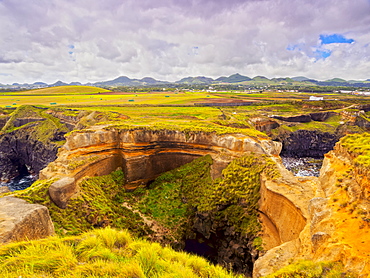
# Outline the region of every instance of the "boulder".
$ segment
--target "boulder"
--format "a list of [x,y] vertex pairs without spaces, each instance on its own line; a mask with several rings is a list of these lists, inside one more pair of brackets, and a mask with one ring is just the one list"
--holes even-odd
[[54,234],[54,227],[47,208],[44,206],[37,204],[31,204],[21,199],[7,196],[7,197],[0,198],[0,244],[6,243],[14,241],[29,240],[44,238]]
[[8,186],[1,186],[0,189],[0,194],[11,192]]
[[49,188],[49,194],[52,200],[58,207],[62,208],[66,208],[68,200],[77,192],[77,187],[75,181],[75,179],[70,177],[65,177],[53,183]]

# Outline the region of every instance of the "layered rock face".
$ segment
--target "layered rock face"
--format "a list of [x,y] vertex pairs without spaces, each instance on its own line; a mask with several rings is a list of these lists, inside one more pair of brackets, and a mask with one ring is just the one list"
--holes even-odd
[[[304,259],[320,261],[339,261],[343,263],[346,270],[360,274],[360,277],[368,277],[370,273],[370,248],[367,244],[370,232],[370,206],[368,200],[370,190],[369,181],[370,173],[368,168],[360,166],[354,162],[354,156],[338,142],[333,151],[326,154],[319,178],[307,178],[303,180],[275,183],[267,180],[261,191],[260,209],[263,214],[261,218],[265,232],[263,236],[267,251],[265,255],[259,258],[254,266],[254,277],[260,277],[274,272],[286,265],[297,260]],[[278,195],[283,196],[292,202],[280,201]],[[274,191],[275,197],[267,191]]]
[[324,154],[332,150],[336,142],[339,140],[340,136],[331,133],[318,131],[304,130],[298,130],[291,133],[281,134],[273,139],[282,142],[283,146],[281,154],[282,156],[293,157],[305,157],[322,158]]
[[47,208],[41,205],[33,204],[29,204],[24,200],[12,197],[4,197],[0,199],[0,244],[16,241],[38,239],[46,237],[54,234],[54,227]]
[[213,177],[220,176],[222,169],[233,159],[247,153],[253,153],[273,155],[279,155],[281,144],[270,140],[262,139],[258,140],[244,135],[220,135],[209,133],[186,133],[178,131],[164,130],[155,131],[142,129],[134,130],[107,130],[101,126],[97,126],[90,129],[74,132],[67,138],[67,142],[60,150],[56,160],[40,172],[40,179],[71,177],[75,179],[76,183],[85,176],[98,176],[108,174],[119,167],[124,170],[127,188],[134,188],[155,179],[161,173],[174,169],[191,161],[197,157],[210,154],[214,161],[212,172]]

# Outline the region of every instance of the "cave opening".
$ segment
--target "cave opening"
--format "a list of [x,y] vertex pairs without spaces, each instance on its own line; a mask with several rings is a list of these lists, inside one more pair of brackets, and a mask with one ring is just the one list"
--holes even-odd
[[217,256],[217,250],[206,243],[204,242],[199,242],[198,240],[194,239],[186,239],[185,242],[185,246],[183,250],[186,252],[194,254],[205,258],[213,262],[215,261],[215,257]]
[[205,219],[201,226],[208,225],[216,227],[215,230],[207,232],[201,228],[201,230],[198,230],[199,226],[195,224],[192,235],[185,237],[184,241],[185,245],[183,251],[203,257],[213,264],[222,266],[235,273],[243,274],[247,277],[252,276],[254,262],[258,257],[258,253],[252,251],[251,247],[250,240],[246,237],[234,232],[233,226],[229,226],[223,221],[216,224],[214,219],[212,217]]

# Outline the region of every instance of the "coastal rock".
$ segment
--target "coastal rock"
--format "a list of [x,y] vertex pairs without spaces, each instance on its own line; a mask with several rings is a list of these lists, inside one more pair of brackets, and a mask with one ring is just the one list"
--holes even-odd
[[1,186],[0,189],[0,194],[4,193],[8,193],[11,192],[8,186]]
[[273,139],[282,143],[283,144],[281,155],[288,157],[306,157],[321,158],[328,152],[333,149],[334,145],[339,139],[338,135],[327,132],[323,132],[315,130],[299,130],[289,133],[284,133],[276,136]]
[[33,131],[31,127],[27,127],[4,134],[0,138],[0,179],[3,181],[7,181],[19,175],[23,175],[29,173],[37,173],[51,162],[55,160],[58,146],[52,143],[46,144],[30,137],[30,133]]
[[[368,168],[363,167],[355,163],[355,157],[344,147],[338,142],[333,150],[326,154],[324,160],[320,175],[316,182],[310,184],[300,178],[298,183],[294,182],[279,182],[275,184],[270,181],[264,182],[261,187],[260,209],[262,213],[261,219],[264,230],[262,237],[266,245],[267,253],[259,258],[255,263],[253,277],[259,277],[273,273],[282,267],[299,260],[328,261],[337,261],[343,263],[345,271],[351,271],[362,277],[368,277],[370,273],[370,248],[367,242],[370,229],[369,181],[370,172]],[[305,219],[295,233],[291,233],[292,229],[279,215],[281,204],[272,205],[283,198],[290,199],[290,214],[287,214],[287,219],[292,219],[293,223],[299,214]],[[292,240],[284,242],[282,235],[289,235]],[[280,194],[279,198],[269,197],[273,189],[275,194]],[[295,196],[294,192],[305,192],[304,194]],[[296,210],[296,217],[291,213]]]
[[241,134],[232,134],[218,135],[214,133],[195,132],[191,133],[169,130],[147,130],[143,129],[131,130],[108,130],[101,126],[96,126],[89,129],[73,132],[67,138],[67,142],[60,150],[56,160],[40,172],[40,179],[71,177],[75,178],[76,183],[85,176],[98,176],[108,174],[121,166],[125,174],[127,187],[133,188],[146,183],[154,179],[160,174],[186,164],[198,157],[210,154],[214,161],[212,169],[212,177],[219,177],[222,170],[230,161],[247,153],[253,153],[277,156],[281,149],[281,144],[267,139],[257,139]]
[[62,208],[66,208],[68,200],[77,192],[77,187],[74,178],[66,177],[63,178],[51,184],[49,188],[49,194],[52,200],[58,207]]
[[48,209],[44,206],[36,204],[32,204],[28,203],[24,200],[12,197],[4,197],[0,199],[0,244],[16,241],[38,239],[46,237],[54,234],[54,227],[50,217]]
[[262,132],[264,132],[268,134],[274,129],[279,127],[280,125],[279,123],[269,118],[259,117],[254,117],[249,120],[252,125],[258,130]]

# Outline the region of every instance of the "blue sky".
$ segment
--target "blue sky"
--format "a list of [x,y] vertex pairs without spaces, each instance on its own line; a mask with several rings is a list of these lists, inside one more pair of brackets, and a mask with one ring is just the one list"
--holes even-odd
[[233,74],[237,72],[251,77],[261,75],[268,77],[303,76],[322,80],[337,77],[347,79],[370,79],[370,0],[328,0],[324,1],[314,0],[183,0],[179,1],[169,0],[82,0],[78,1],[66,0],[1,0],[0,7],[0,83],[6,84],[42,81],[50,83],[60,80],[67,82],[93,82],[111,79],[124,75],[134,78],[153,77],[160,80],[174,81],[189,76],[201,76],[216,77]]
[[342,34],[324,34],[326,35],[322,34],[320,35],[320,39],[323,45],[324,44],[341,43],[346,43],[350,44],[356,42],[354,41],[356,40],[347,38]]

